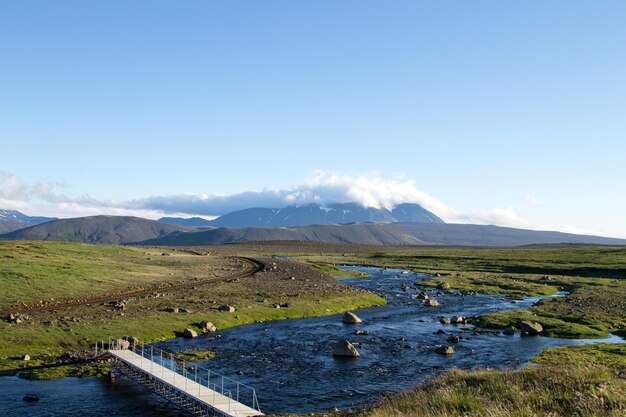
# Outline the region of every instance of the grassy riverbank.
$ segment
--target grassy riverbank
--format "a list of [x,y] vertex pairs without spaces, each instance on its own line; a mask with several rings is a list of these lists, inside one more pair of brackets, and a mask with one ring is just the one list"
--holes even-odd
[[[277,268],[268,272],[261,272],[252,277],[228,278],[243,268],[237,260],[218,254],[202,256],[179,250],[132,248],[41,242],[0,242],[0,256],[3,260],[0,270],[0,282],[9,292],[2,291],[0,308],[7,310],[24,319],[20,324],[0,321],[0,371],[36,368],[28,374],[32,377],[54,377],[80,374],[88,371],[79,367],[45,367],[51,364],[70,363],[74,360],[65,356],[70,352],[90,350],[96,341],[129,334],[139,338],[142,343],[164,340],[179,336],[185,328],[199,330],[199,323],[204,320],[211,321],[220,329],[253,322],[334,314],[353,309],[384,304],[384,300],[376,295],[339,284],[331,277],[294,262],[276,259]],[[140,296],[115,295],[128,290],[156,286],[155,292]],[[64,301],[75,302],[103,295],[114,297],[111,301],[83,303],[64,307]],[[231,305],[237,310],[233,313],[218,312],[219,305]],[[185,288],[173,290],[168,285],[189,283]],[[217,281],[206,284],[194,284],[208,279]],[[31,357],[30,361],[20,360],[25,353]]]
[[497,248],[382,248],[374,252],[366,250],[353,253],[303,253],[296,258],[304,262],[314,263],[385,266],[432,274],[433,278],[420,285],[434,287],[440,282],[448,282],[452,289],[473,291],[484,293],[506,294],[513,297],[544,296],[560,291],[570,292],[569,296],[547,299],[530,308],[490,314],[482,317],[478,324],[485,327],[502,328],[512,325],[517,326],[521,320],[540,321],[544,327],[546,335],[558,337],[581,338],[594,338],[606,337],[608,332],[626,335],[626,247],[590,247],[568,246],[555,248],[544,247],[501,249]]

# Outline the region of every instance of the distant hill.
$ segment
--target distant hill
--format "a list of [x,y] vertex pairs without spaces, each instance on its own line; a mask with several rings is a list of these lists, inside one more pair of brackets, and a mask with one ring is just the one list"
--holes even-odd
[[23,240],[44,240],[104,244],[121,244],[159,238],[174,232],[187,229],[180,226],[169,225],[152,220],[134,217],[114,216],[94,216],[77,218],[57,220],[29,227],[0,235],[0,239]]
[[550,231],[540,231],[488,225],[460,224],[436,224],[414,223],[395,224],[402,231],[422,241],[438,245],[457,246],[517,246],[538,244],[542,245],[549,244],[571,244],[626,245],[626,239],[621,239],[587,235],[581,235]]
[[258,241],[314,241],[332,243],[352,243],[382,245],[439,245],[462,246],[518,246],[536,244],[589,244],[626,245],[626,240],[593,236],[588,236],[546,231],[536,231],[484,225],[412,223],[363,223],[359,224],[298,226],[294,227],[264,228],[259,227],[247,228],[222,228],[198,232],[176,232],[164,237],[141,242],[141,244],[183,246],[203,245]]
[[160,245],[183,246],[205,245],[255,241],[272,241],[276,240],[291,241],[313,241],[333,243],[353,243],[379,245],[415,245],[424,243],[397,228],[394,224],[372,223],[364,223],[360,224],[328,225],[319,225],[292,227],[266,228],[257,227],[247,228],[222,228],[196,232],[176,232],[164,237],[145,241],[137,243],[148,245]]
[[157,220],[160,221],[158,222],[174,225],[189,227],[211,227],[211,221],[198,217],[185,218],[173,217],[163,217]]
[[393,210],[370,208],[364,207],[356,203],[346,203],[344,204],[331,204],[324,206],[313,204],[298,206],[290,206],[282,209],[270,208],[251,208],[233,212],[223,215],[207,224],[211,226],[218,227],[243,228],[248,227],[284,227],[357,223],[372,222],[385,222],[389,223],[408,222],[445,223],[439,217],[417,204],[403,204],[396,206]]
[[14,210],[6,210],[0,209],[0,233],[6,233],[34,225],[56,220],[56,218],[48,217],[29,216]]

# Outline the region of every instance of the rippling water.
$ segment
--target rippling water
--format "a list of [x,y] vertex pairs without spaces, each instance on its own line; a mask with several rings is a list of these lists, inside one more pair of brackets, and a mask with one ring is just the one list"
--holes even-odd
[[[411,284],[427,276],[419,274],[401,274],[400,270],[387,270],[381,273],[377,268],[349,268],[371,273],[371,278],[345,279],[345,283],[365,288],[387,296],[388,305],[356,311],[365,323],[355,325],[342,324],[340,315],[316,318],[278,321],[241,326],[191,340],[177,339],[159,344],[163,348],[178,350],[193,348],[211,349],[216,352],[216,358],[201,365],[250,385],[256,388],[262,412],[273,413],[325,411],[332,407],[346,408],[363,406],[372,402],[382,394],[409,388],[432,376],[454,367],[464,369],[489,367],[498,369],[522,367],[544,348],[584,343],[589,341],[535,337],[526,337],[482,334],[477,336],[454,325],[441,325],[438,320],[439,316],[474,316],[493,311],[532,306],[539,298],[528,298],[514,304],[499,295],[478,295],[474,296],[444,295],[436,297],[442,306],[434,308],[424,306],[421,301],[412,299],[417,290],[402,291],[402,283]],[[4,415],[60,416],[79,415],[154,416],[176,416],[179,412],[157,396],[130,382],[108,385],[95,378],[32,382],[8,376],[0,379],[0,410],[6,410]],[[337,359],[332,357],[332,346],[340,339],[348,339],[356,345],[362,356],[357,359]],[[447,357],[433,353],[435,346],[445,343],[450,333],[463,337],[452,355]],[[25,403],[20,399],[29,392],[42,397],[38,403]],[[353,335],[355,329],[368,330],[369,336]],[[434,333],[441,329],[447,331],[443,336]]]

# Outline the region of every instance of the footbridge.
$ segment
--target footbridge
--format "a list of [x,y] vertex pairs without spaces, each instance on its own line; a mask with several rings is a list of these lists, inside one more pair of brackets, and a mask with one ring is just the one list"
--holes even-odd
[[178,406],[187,414],[195,416],[241,417],[262,416],[255,389],[232,379],[190,363],[154,346],[129,342],[121,339],[110,339],[108,344],[102,343],[96,345],[96,359],[110,359],[112,373],[128,377],[140,383]]

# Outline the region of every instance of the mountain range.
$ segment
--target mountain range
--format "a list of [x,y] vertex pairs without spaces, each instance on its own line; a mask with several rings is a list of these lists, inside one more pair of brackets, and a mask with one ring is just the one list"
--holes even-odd
[[139,243],[147,245],[189,246],[259,241],[313,241],[331,243],[348,243],[382,245],[435,245],[458,246],[519,246],[537,244],[581,244],[626,245],[626,239],[621,239],[579,235],[548,231],[538,231],[483,225],[432,223],[355,223],[336,225],[317,225],[290,227],[266,228],[257,227],[249,228],[222,228],[189,233],[179,231],[163,237]]
[[438,216],[417,204],[400,204],[392,209],[364,207],[355,203],[342,203],[325,205],[311,204],[299,206],[289,206],[285,208],[250,208],[229,213],[210,221],[199,218],[192,218],[188,219],[167,217],[158,220],[162,222],[182,226],[244,228],[249,227],[285,227],[373,222],[396,223],[416,222],[421,223],[445,223]]
[[46,240],[106,244],[131,244],[185,246],[222,244],[257,241],[313,241],[333,243],[350,243],[380,245],[439,245],[462,246],[516,246],[538,244],[585,244],[626,245],[626,239],[579,235],[548,231],[537,231],[494,226],[462,224],[448,224],[418,205],[410,204],[399,205],[392,210],[364,208],[355,204],[338,204],[325,207],[314,205],[288,207],[284,209],[253,208],[230,213],[212,221],[197,218],[183,219],[184,225],[167,223],[135,217],[117,216],[96,216],[56,220],[50,218],[22,217],[16,212],[0,211],[3,215],[0,219],[14,219],[13,224],[37,221],[43,222],[0,235],[1,240]]
[[48,217],[36,217],[26,215],[18,211],[12,210],[4,210],[0,209],[0,233],[6,233],[34,225],[56,220],[58,218]]

